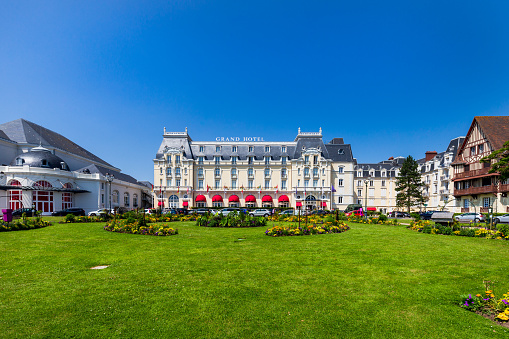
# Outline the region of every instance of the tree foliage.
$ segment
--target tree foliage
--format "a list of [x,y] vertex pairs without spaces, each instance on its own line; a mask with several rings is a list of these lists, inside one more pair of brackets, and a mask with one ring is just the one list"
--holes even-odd
[[[505,180],[509,178],[509,141],[506,141],[503,146],[503,147],[498,150],[493,151],[490,155],[483,157],[479,162],[486,163],[492,163],[490,168],[489,173],[494,173],[498,172],[500,175],[499,179],[501,181]],[[495,160],[495,162],[492,161]]]
[[398,192],[396,198],[396,205],[399,207],[406,207],[408,213],[410,213],[410,207],[422,204],[425,200],[421,190],[424,185],[421,180],[421,176],[418,169],[418,164],[416,160],[414,160],[412,156],[408,156],[403,163],[398,177],[397,178],[395,191]]

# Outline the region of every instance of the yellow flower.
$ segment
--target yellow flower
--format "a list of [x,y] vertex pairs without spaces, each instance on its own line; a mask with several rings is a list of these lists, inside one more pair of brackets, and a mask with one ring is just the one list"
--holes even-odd
[[508,321],[509,319],[509,318],[506,314],[505,316],[505,313],[500,313],[496,318],[501,320],[504,321]]

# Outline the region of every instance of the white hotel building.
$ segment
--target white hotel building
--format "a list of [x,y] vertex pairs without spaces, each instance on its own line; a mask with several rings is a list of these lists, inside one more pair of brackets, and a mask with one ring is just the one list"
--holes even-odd
[[348,204],[354,203],[353,184],[355,159],[353,157],[350,144],[345,144],[342,138],[334,138],[328,143],[323,143],[321,130],[317,132],[299,132],[293,141],[266,142],[261,138],[219,138],[215,141],[193,141],[187,131],[181,132],[167,132],[165,127],[162,141],[154,160],[154,205],[173,208],[185,207],[300,207],[307,209],[345,209]]

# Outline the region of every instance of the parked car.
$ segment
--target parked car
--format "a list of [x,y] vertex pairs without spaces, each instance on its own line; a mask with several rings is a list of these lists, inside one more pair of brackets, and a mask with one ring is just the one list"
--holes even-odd
[[84,209],[80,208],[70,208],[62,210],[53,212],[51,215],[54,216],[65,216],[69,214],[72,214],[76,216],[84,216],[86,215]]
[[295,210],[291,209],[287,209],[287,210],[282,211],[278,214],[286,216],[295,215]]
[[495,217],[494,219],[494,223],[496,224],[501,223],[509,223],[509,214],[505,214],[505,215]]
[[410,214],[406,212],[396,211],[392,211],[389,216],[391,217],[398,218],[411,218]]
[[455,221],[456,220],[459,222],[465,223],[478,222],[483,222],[485,219],[484,215],[480,214],[482,213],[477,213],[472,212],[468,213],[464,213],[455,217]]
[[356,216],[364,216],[363,212],[359,209],[357,210],[355,210],[345,213],[346,216],[351,216],[352,214]]
[[309,213],[311,215],[324,215],[328,214],[327,211],[323,210],[314,210]]
[[249,212],[249,215],[252,216],[260,216],[267,217],[272,213],[269,210],[265,209],[257,209]]
[[94,216],[107,215],[108,213],[108,209],[100,209],[98,210],[89,212],[88,215],[89,216]]
[[192,213],[202,215],[209,213],[211,213],[211,210],[210,210],[206,208],[198,208],[200,209],[196,209],[192,210]]
[[12,215],[15,216],[22,216],[24,212],[28,218],[29,217],[35,216],[35,210],[31,208],[20,208],[22,209],[17,209],[12,212]]
[[226,216],[233,212],[241,213],[241,212],[240,208],[235,208],[231,207],[229,208],[225,208],[221,210],[220,209],[217,213],[222,215],[225,216]]

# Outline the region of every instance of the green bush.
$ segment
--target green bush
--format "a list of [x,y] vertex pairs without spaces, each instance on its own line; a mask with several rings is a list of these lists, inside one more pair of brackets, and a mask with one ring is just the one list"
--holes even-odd
[[410,213],[411,218],[412,218],[417,221],[421,219],[421,217],[419,213],[411,212],[413,213]]
[[65,221],[69,223],[73,223],[76,219],[76,216],[72,214],[67,214],[65,217]]
[[497,230],[503,234],[505,236],[509,236],[509,224],[498,224],[497,226]]

